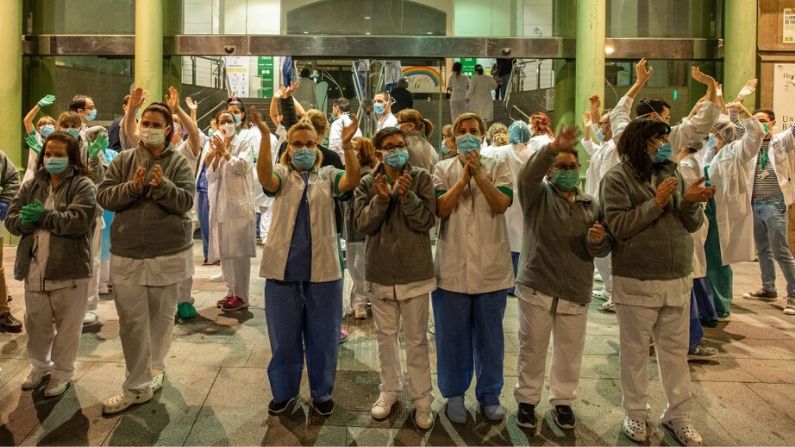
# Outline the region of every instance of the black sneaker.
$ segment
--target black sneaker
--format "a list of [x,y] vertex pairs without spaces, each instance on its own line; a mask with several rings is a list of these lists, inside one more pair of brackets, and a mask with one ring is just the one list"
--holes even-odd
[[8,311],[0,314],[0,332],[5,332],[18,333],[22,331],[22,323],[18,320]]
[[762,288],[755,292],[747,293],[743,294],[743,298],[748,299],[758,300],[765,301],[772,301],[778,298],[776,291],[769,291]]
[[313,402],[313,405],[316,411],[322,416],[326,417],[330,416],[333,412],[334,408],[334,403],[332,399],[322,402]]
[[517,415],[517,425],[524,428],[529,429],[535,429],[537,425],[537,419],[535,413],[535,406],[530,404],[524,403],[519,403]]
[[284,412],[295,399],[295,397],[282,402],[277,402],[272,399],[268,405],[268,410],[269,414],[274,415],[280,414],[280,413]]
[[570,406],[566,405],[556,405],[554,411],[554,418],[555,422],[560,428],[569,430],[575,428],[575,417],[573,412]]

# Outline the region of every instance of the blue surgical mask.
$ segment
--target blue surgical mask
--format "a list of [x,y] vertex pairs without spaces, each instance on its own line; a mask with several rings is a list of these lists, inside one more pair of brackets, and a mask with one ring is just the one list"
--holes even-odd
[[707,141],[706,146],[707,149],[711,149],[715,148],[716,144],[716,141],[713,135],[711,134],[710,134]]
[[604,133],[601,129],[597,129],[595,132],[595,136],[596,138],[599,142],[603,142],[605,137]]
[[408,151],[404,148],[397,148],[387,152],[384,157],[384,163],[391,168],[395,169],[399,169],[403,167],[406,163],[408,161],[409,155]]
[[67,168],[69,164],[69,161],[67,157],[44,157],[44,166],[47,171],[52,175],[58,175],[63,173]]
[[49,124],[46,124],[41,127],[40,132],[41,136],[45,138],[49,136],[50,134],[54,132],[55,129],[53,125]]
[[658,164],[662,163],[670,159],[670,157],[673,153],[672,145],[668,142],[661,144],[657,146],[657,152],[652,155],[652,159],[653,163]]
[[291,157],[293,166],[300,170],[307,170],[311,169],[314,165],[316,161],[317,157],[317,152],[313,148],[307,147],[297,147],[299,148],[294,148]]
[[376,114],[381,115],[385,113],[386,109],[385,105],[382,103],[374,103],[373,105],[373,109]]
[[78,139],[80,135],[80,129],[70,128],[68,129],[66,129],[65,132],[71,136],[76,139]]
[[481,140],[478,136],[468,133],[456,136],[456,145],[457,151],[459,155],[465,156],[471,151],[475,151],[479,154],[481,147]]
[[572,191],[575,187],[579,181],[579,171],[575,169],[573,170],[560,170],[555,172],[552,179],[552,183],[559,189],[566,192]]
[[236,125],[240,125],[242,121],[242,116],[237,114],[233,114],[234,120]]
[[97,114],[97,109],[95,108],[93,109],[92,109],[86,117],[87,122],[88,121],[92,121],[96,118]]

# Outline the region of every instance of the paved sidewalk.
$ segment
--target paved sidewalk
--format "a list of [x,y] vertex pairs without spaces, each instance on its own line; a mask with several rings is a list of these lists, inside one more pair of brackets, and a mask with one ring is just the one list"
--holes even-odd
[[[352,333],[349,341],[341,346],[334,398],[337,406],[331,418],[321,420],[308,408],[309,392],[305,379],[302,384],[301,401],[281,417],[269,417],[266,407],[271,395],[265,371],[270,354],[263,308],[263,281],[257,277],[259,259],[252,262],[252,309],[232,315],[222,315],[214,304],[225,292],[223,284],[207,280],[219,267],[197,267],[194,294],[200,315],[194,320],[176,325],[164,387],[151,402],[110,418],[101,416],[101,400],[120,390],[125,372],[114,305],[109,296],[103,296],[99,306],[100,325],[87,328],[83,333],[75,383],[60,399],[47,399],[40,393],[21,392],[20,387],[29,367],[25,357],[26,334],[0,334],[0,445],[38,444],[97,445],[215,445],[220,444],[313,445],[561,445],[634,445],[621,432],[621,396],[618,378],[618,328],[615,315],[598,310],[599,301],[591,304],[581,380],[574,409],[578,419],[576,430],[564,434],[552,421],[545,395],[536,413],[545,418],[537,434],[526,432],[515,424],[516,405],[512,391],[516,381],[518,319],[516,298],[510,297],[505,318],[505,385],[501,398],[510,416],[499,425],[485,422],[477,410],[473,386],[466,398],[472,419],[465,425],[452,424],[444,415],[444,402],[436,388],[433,409],[439,413],[432,430],[418,431],[410,416],[411,406],[405,394],[389,419],[378,423],[370,418],[369,409],[378,396],[378,355],[372,320],[357,321],[347,316],[343,325]],[[758,264],[747,263],[735,267],[735,300],[732,317],[714,329],[706,328],[705,344],[719,348],[719,356],[691,361],[694,399],[692,415],[708,445],[779,445],[795,443],[795,318],[782,314],[783,298],[772,304],[741,299],[742,292],[759,289]],[[5,248],[4,265],[14,299],[11,303],[15,317],[23,318],[22,283],[10,280],[15,249]],[[654,361],[649,368],[653,380],[650,386],[652,414],[658,416],[665,405]],[[657,426],[649,443],[675,445],[676,441]],[[435,352],[431,335],[431,368],[435,372]],[[786,290],[782,278],[777,289]]]

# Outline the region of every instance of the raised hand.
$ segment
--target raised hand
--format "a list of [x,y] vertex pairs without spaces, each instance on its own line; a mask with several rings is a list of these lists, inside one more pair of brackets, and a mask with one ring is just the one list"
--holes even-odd
[[592,115],[590,111],[585,111],[583,114],[583,124],[586,129],[590,127],[593,121],[592,120]]
[[35,133],[30,133],[32,134],[27,135],[25,139],[26,144],[31,150],[37,154],[41,154],[42,146],[37,138]]
[[171,111],[174,114],[179,106],[179,99],[177,91],[175,87],[171,86],[168,88],[168,92],[166,96],[166,103]]
[[475,177],[480,174],[481,170],[481,166],[480,155],[477,151],[470,151],[464,156],[465,162],[465,166],[469,173],[470,177]]
[[408,198],[412,180],[412,178],[408,170],[404,168],[403,172],[397,181],[397,192],[398,196],[402,199]]
[[551,147],[556,151],[567,149],[571,149],[575,147],[577,143],[578,135],[579,131],[577,127],[573,125],[567,126],[560,130],[551,144]]
[[163,172],[159,164],[155,164],[151,171],[152,177],[149,184],[152,188],[156,188],[161,185],[165,177]]
[[668,204],[678,184],[678,179],[675,177],[668,177],[659,184],[657,188],[656,193],[655,200],[657,205],[661,208],[665,208]]
[[697,181],[695,182],[687,188],[683,197],[684,201],[689,203],[706,202],[714,195],[715,187],[710,186],[708,187],[701,186],[706,182],[706,177],[702,177]]
[[[220,155],[223,155],[227,150],[226,140],[218,133],[215,133],[210,140],[211,148]],[[268,135],[263,135],[263,138],[267,136]]]
[[262,117],[257,110],[255,106],[250,107],[250,114],[252,121],[255,125],[260,131],[264,139],[268,135],[270,131],[266,122],[262,118]]
[[599,96],[598,95],[594,95],[589,98],[590,109],[591,108],[592,110],[597,109],[595,110],[600,110],[601,106],[601,100]]
[[374,189],[377,196],[389,202],[390,195],[389,191],[389,187],[386,183],[385,178],[383,174],[377,174],[374,179]]
[[343,147],[350,143],[358,128],[358,121],[355,115],[349,115],[351,122],[349,125],[344,127],[341,136],[343,144]]
[[146,170],[143,166],[139,166],[136,170],[133,178],[131,181],[133,190],[139,193],[143,191],[145,180],[146,174]]
[[709,87],[711,86],[716,87],[717,83],[713,77],[701,72],[700,68],[694,65],[691,69],[691,77],[696,81]]
[[736,101],[743,102],[745,98],[752,95],[755,92],[758,81],[757,79],[752,79],[747,81],[740,91],[736,97]]
[[138,109],[142,106],[146,99],[146,94],[142,87],[137,87],[131,92],[129,101],[128,102],[128,108],[132,110]]
[[601,244],[604,239],[605,235],[604,227],[598,222],[595,222],[592,227],[588,229],[587,235],[589,243],[593,245],[597,245]]
[[42,108],[47,107],[51,105],[55,102],[56,98],[54,95],[48,94],[39,100],[37,104],[39,108]]
[[643,57],[635,66],[636,77],[638,81],[644,84],[649,80],[653,73],[653,69],[651,66],[647,66],[647,60]]
[[107,135],[104,133],[100,133],[93,141],[89,141],[88,146],[88,151],[89,157],[94,157],[101,153],[104,155],[106,150],[109,146]]
[[189,96],[185,98],[185,102],[187,106],[190,110],[197,110],[199,101],[195,101]]

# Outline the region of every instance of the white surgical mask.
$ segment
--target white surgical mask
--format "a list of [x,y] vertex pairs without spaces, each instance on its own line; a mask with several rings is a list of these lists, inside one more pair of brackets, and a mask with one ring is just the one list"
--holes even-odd
[[220,130],[223,136],[227,138],[234,136],[236,132],[236,127],[234,123],[226,123],[220,127]]
[[146,146],[151,148],[156,147],[162,145],[165,139],[165,129],[147,128],[139,128],[139,134],[142,140]]

